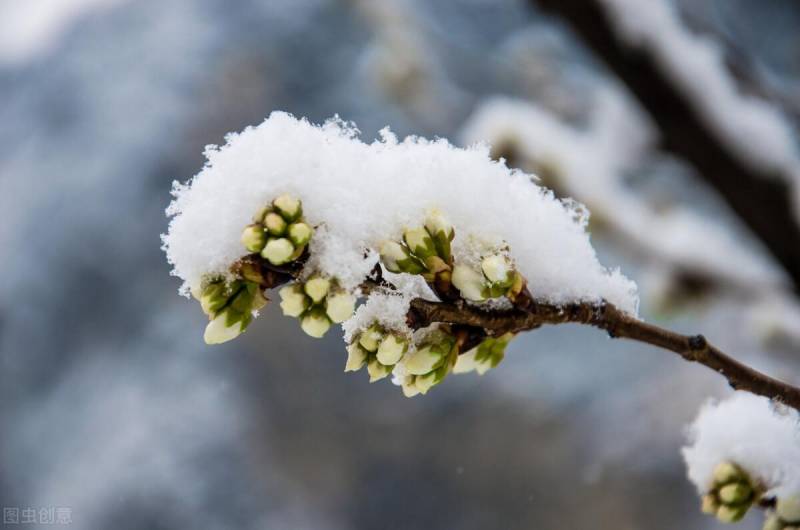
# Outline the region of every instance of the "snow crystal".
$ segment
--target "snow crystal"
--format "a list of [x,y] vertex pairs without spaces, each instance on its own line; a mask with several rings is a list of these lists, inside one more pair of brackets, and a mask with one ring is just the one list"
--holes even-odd
[[399,294],[393,294],[377,292],[371,294],[366,303],[359,306],[354,315],[342,324],[345,342],[349,344],[355,335],[377,322],[385,329],[405,333],[410,331],[406,322],[406,316],[409,309],[410,297]]
[[704,405],[695,421],[689,428],[690,445],[683,448],[682,452],[687,465],[689,478],[701,493],[708,491],[711,484],[714,467],[722,461],[734,462],[765,485],[768,489],[767,495],[783,496],[800,493],[800,419],[797,411],[786,407],[777,408],[766,398],[743,392],[736,392],[731,398],[720,402],[711,401]]
[[551,192],[536,185],[530,176],[492,161],[486,144],[460,150],[441,138],[433,141],[413,136],[400,141],[385,128],[380,139],[368,144],[358,140],[356,128],[337,119],[318,126],[277,111],[260,125],[228,136],[226,146],[206,149],[207,163],[188,185],[174,184],[175,199],[166,212],[173,217],[167,234],[163,236],[164,247],[175,274],[184,280],[183,292],[200,282],[205,274],[225,274],[231,264],[248,253],[240,243],[240,232],[259,208],[284,192],[302,198],[306,220],[318,228],[310,245],[311,258],[307,266],[335,276],[346,289],[356,289],[377,262],[376,250],[385,239],[400,239],[404,227],[420,226],[430,209],[439,208],[455,226],[454,256],[456,261],[474,259],[465,243],[470,237],[499,247],[507,243],[519,271],[526,277],[533,296],[552,303],[606,300],[635,315],[638,303],[635,285],[617,270],[607,270],[598,261],[575,205],[557,200]]

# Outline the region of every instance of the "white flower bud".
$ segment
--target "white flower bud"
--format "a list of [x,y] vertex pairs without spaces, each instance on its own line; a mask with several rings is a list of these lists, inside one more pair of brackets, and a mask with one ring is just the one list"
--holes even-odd
[[266,213],[264,220],[264,225],[268,233],[273,236],[282,236],[285,232],[287,228],[287,224],[281,215],[275,212]]
[[356,300],[354,296],[344,291],[340,291],[327,297],[325,301],[325,305],[326,313],[333,323],[339,323],[343,322],[351,317],[355,309]]
[[426,346],[413,352],[406,356],[404,363],[407,373],[414,375],[423,375],[430,372],[441,363],[443,355],[441,351],[434,346]]
[[359,340],[359,344],[369,352],[376,352],[378,348],[379,344],[383,337],[382,333],[376,326],[372,326],[361,333]]
[[713,471],[713,479],[715,484],[719,485],[723,485],[733,481],[737,481],[743,478],[743,474],[739,467],[731,462],[724,461],[716,465]]
[[304,288],[305,292],[311,299],[315,303],[320,303],[327,295],[331,286],[331,281],[328,279],[321,276],[315,276],[305,281]]
[[476,360],[477,348],[474,348],[469,351],[458,356],[456,363],[453,369],[453,374],[461,374],[468,373],[474,370],[476,370],[479,363]]
[[424,260],[426,258],[437,254],[432,238],[426,229],[422,227],[418,228],[406,229],[404,233],[404,240],[412,253],[417,257]]
[[744,483],[738,482],[726,485],[720,488],[718,494],[720,500],[726,504],[738,504],[743,502],[750,498],[753,492],[751,487]]
[[368,362],[367,369],[368,373],[370,377],[369,382],[372,383],[388,376],[391,372],[392,368],[384,365],[379,362],[375,357]]
[[391,272],[398,273],[402,272],[398,262],[408,259],[410,257],[407,249],[397,242],[393,241],[386,241],[381,245],[380,252],[380,256],[382,264]]
[[302,204],[300,200],[292,197],[288,194],[284,194],[275,199],[273,202],[275,208],[287,222],[292,222],[298,219],[302,213]]
[[406,376],[402,384],[402,389],[404,396],[409,398],[420,394],[420,391],[416,388],[415,382],[416,376]]
[[487,285],[482,274],[469,267],[462,265],[456,265],[453,270],[451,280],[452,284],[457,288],[464,299],[475,301],[484,301],[486,298],[485,294]]
[[305,314],[301,319],[301,327],[303,331],[311,337],[320,338],[324,336],[331,327],[331,321],[322,310],[313,309]]
[[423,395],[427,393],[437,382],[437,375],[434,371],[424,375],[420,375],[416,376],[415,383],[416,388]]
[[313,230],[311,226],[303,222],[297,222],[290,225],[288,229],[288,234],[289,238],[296,247],[301,247],[307,244],[310,240],[313,234]]
[[239,320],[234,321],[231,325],[227,324],[228,316],[227,311],[223,311],[218,315],[206,326],[204,334],[204,341],[208,344],[220,344],[232,340],[241,334],[243,330],[243,323]]
[[513,270],[507,257],[503,255],[498,254],[484,258],[481,263],[482,270],[487,279],[494,284],[499,284],[505,286],[510,286],[513,282]]
[[291,257],[295,250],[295,248],[289,240],[285,238],[270,239],[264,248],[261,252],[261,256],[269,261],[272,265],[281,265],[290,261]]
[[735,506],[723,504],[717,509],[716,518],[720,521],[726,523],[731,523],[736,522],[742,519],[750,506],[748,504]]
[[441,232],[450,239],[454,233],[453,227],[440,210],[436,209],[430,212],[426,218],[425,227],[431,235],[435,235]]
[[795,524],[800,523],[800,494],[791,496],[778,498],[776,505],[776,512],[782,519],[790,523]]
[[279,292],[281,299],[280,306],[284,315],[296,318],[303,314],[311,304],[311,300],[305,294],[301,285],[297,284],[294,284],[283,287]]
[[394,365],[399,361],[408,348],[408,341],[391,333],[386,335],[380,343],[377,350],[376,357],[383,365]]
[[244,229],[241,235],[241,241],[243,245],[248,251],[256,253],[261,252],[267,242],[267,236],[262,225],[258,224],[251,224]]
[[347,348],[348,355],[344,372],[353,371],[359,371],[367,362],[368,356],[368,352],[358,345],[357,343],[352,343]]

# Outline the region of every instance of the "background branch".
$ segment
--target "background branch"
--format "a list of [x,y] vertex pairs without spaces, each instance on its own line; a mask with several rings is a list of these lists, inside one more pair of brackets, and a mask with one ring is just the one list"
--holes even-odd
[[713,187],[765,246],[791,279],[796,293],[800,291],[800,226],[794,213],[788,176],[752,168],[741,162],[736,156],[720,139],[708,123],[702,118],[693,102],[659,66],[655,58],[644,49],[627,44],[615,32],[608,14],[597,0],[531,0],[531,3],[566,20],[584,42],[626,86],[648,113],[659,130],[662,147],[685,160],[695,168],[701,177]]

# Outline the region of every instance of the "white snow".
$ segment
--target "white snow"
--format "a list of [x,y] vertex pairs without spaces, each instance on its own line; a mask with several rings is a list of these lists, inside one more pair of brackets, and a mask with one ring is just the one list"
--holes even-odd
[[652,150],[653,134],[649,125],[623,98],[619,91],[607,86],[595,90],[587,123],[582,129],[566,123],[537,104],[501,97],[490,98],[477,108],[462,129],[461,140],[467,144],[485,140],[494,144],[511,143],[525,163],[545,164],[555,169],[557,181],[565,193],[586,204],[593,214],[620,235],[647,259],[668,265],[678,270],[699,270],[717,279],[750,288],[776,287],[785,279],[779,269],[758,254],[751,251],[711,218],[701,216],[681,206],[660,211],[627,188],[624,182],[625,174],[636,170]]
[[551,193],[532,182],[532,177],[490,160],[488,146],[481,145],[459,150],[443,139],[431,141],[413,136],[400,141],[386,128],[378,140],[368,144],[358,140],[356,128],[335,118],[319,127],[277,111],[260,125],[228,136],[226,146],[206,148],[207,164],[187,185],[174,184],[175,199],[166,212],[173,217],[167,234],[163,236],[164,248],[177,276],[184,280],[183,293],[200,282],[205,274],[222,274],[246,252],[238,238],[255,211],[281,193],[289,193],[302,198],[306,220],[318,228],[310,244],[311,258],[307,266],[335,276],[346,289],[356,289],[377,262],[376,249],[388,238],[399,239],[404,227],[422,225],[426,212],[438,207],[455,226],[454,256],[456,261],[473,259],[474,245],[465,242],[478,240],[498,247],[507,242],[519,271],[527,278],[530,291],[539,299],[553,303],[606,300],[635,315],[638,303],[635,285],[617,270],[608,270],[599,263],[586,230],[582,208],[555,199]]
[[730,461],[735,463],[768,488],[767,494],[781,497],[800,493],[800,419],[797,411],[788,407],[775,407],[768,399],[745,392],[737,392],[729,398],[719,402],[712,400],[704,405],[695,421],[689,428],[689,445],[683,448],[682,452],[687,465],[689,478],[701,493],[708,491],[711,484],[714,467],[722,461]]
[[727,143],[742,162],[754,168],[783,175],[796,185],[800,180],[800,163],[797,152],[797,140],[785,116],[767,102],[742,93],[728,73],[721,48],[712,40],[692,33],[682,24],[672,4],[664,0],[602,0],[621,36],[634,45],[648,50],[677,85],[694,103],[696,108],[714,129],[721,140]]

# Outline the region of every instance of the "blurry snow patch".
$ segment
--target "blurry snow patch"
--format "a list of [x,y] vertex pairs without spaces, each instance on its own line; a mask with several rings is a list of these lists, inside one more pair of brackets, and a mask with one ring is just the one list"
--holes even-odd
[[635,315],[638,303],[635,285],[617,270],[608,270],[599,263],[583,224],[584,213],[571,202],[561,202],[549,191],[536,185],[530,176],[490,160],[488,145],[459,150],[443,139],[432,141],[413,136],[400,141],[385,128],[381,140],[368,144],[358,140],[355,126],[333,119],[320,127],[277,111],[261,124],[229,136],[226,146],[207,148],[207,166],[188,184],[174,184],[175,199],[167,211],[173,217],[163,245],[175,274],[184,280],[184,288],[198,284],[205,274],[226,274],[230,265],[247,253],[240,241],[240,234],[255,212],[282,192],[302,198],[306,219],[318,228],[310,245],[311,257],[307,265],[336,277],[345,288],[355,289],[376,265],[378,248],[387,239],[400,239],[404,227],[421,226],[428,211],[438,207],[456,227],[454,254],[456,262],[476,259],[468,253],[474,246],[461,244],[471,238],[485,242],[485,248],[499,248],[508,243],[519,271],[526,277],[533,296],[552,303],[606,300]]
[[733,462],[764,483],[770,495],[783,496],[800,492],[800,428],[798,412],[792,408],[775,406],[766,398],[745,392],[737,392],[725,401],[710,401],[704,405],[695,421],[689,428],[689,445],[682,450],[688,469],[689,478],[701,493],[708,491],[711,485],[714,466],[724,461]]
[[114,7],[130,0],[2,0],[0,4],[0,63],[19,64],[30,60],[55,48],[61,38],[76,21],[94,11]]

